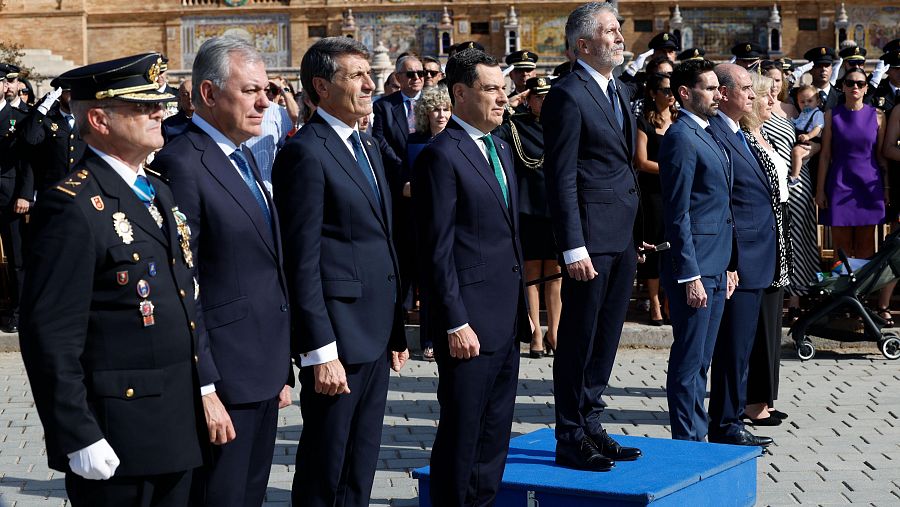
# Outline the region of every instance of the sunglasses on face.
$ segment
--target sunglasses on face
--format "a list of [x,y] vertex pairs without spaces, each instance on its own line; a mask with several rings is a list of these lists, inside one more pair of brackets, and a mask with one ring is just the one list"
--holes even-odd
[[440,74],[441,72],[442,71],[434,70],[425,70],[424,73],[426,73],[428,76],[429,77],[433,78]]
[[17,95],[24,96],[28,95],[28,91],[26,90],[20,90]]
[[867,82],[862,80],[860,81],[844,80],[844,86],[848,88],[859,88],[861,89],[867,86]]
[[416,77],[420,78],[424,78],[426,74],[426,71],[422,70],[418,70],[420,71],[407,71],[403,73],[408,79],[415,79]]
[[657,92],[661,93],[666,96],[672,96],[673,92],[671,87],[663,87],[665,88],[661,88],[657,89]]

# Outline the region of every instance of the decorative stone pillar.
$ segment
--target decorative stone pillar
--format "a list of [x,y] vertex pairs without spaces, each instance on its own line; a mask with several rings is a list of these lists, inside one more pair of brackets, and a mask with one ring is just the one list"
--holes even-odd
[[849,20],[843,1],[836,16],[834,26],[835,24],[835,41],[834,46],[835,48],[840,47],[841,43],[848,39],[848,34]]
[[373,51],[371,69],[376,87],[374,94],[379,95],[384,94],[384,85],[388,76],[394,69],[389,56],[388,57],[389,50],[384,46],[383,41],[379,41]]
[[453,33],[453,21],[449,14],[447,7],[444,5],[442,16],[438,28],[438,55],[446,55],[448,52],[450,47],[454,44]]
[[353,16],[352,9],[348,9],[344,15],[341,30],[342,35],[348,37],[356,39],[358,35],[358,27],[356,26],[355,19]]
[[770,17],[767,23],[768,33],[768,48],[770,57],[778,57],[782,56],[782,21],[776,4],[774,4],[770,13]]
[[679,47],[682,49],[688,49],[682,38],[683,20],[678,3],[676,4],[669,20],[669,30],[675,37]]
[[518,21],[514,6],[510,4],[505,26],[504,24],[505,47],[505,55],[520,50],[520,41],[521,41]]

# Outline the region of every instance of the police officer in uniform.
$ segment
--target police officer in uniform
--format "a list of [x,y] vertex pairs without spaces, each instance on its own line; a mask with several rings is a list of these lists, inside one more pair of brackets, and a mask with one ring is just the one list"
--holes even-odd
[[820,101],[820,108],[824,111],[828,111],[834,108],[839,102],[839,92],[837,88],[831,85],[830,80],[832,72],[834,72],[833,66],[835,58],[835,53],[834,49],[824,46],[819,46],[810,49],[804,54],[804,58],[815,65],[810,72],[812,79],[812,85],[817,88]]
[[886,73],[886,79],[882,79],[877,88],[869,86],[871,94],[867,99],[867,103],[883,111],[887,118],[900,100],[900,49],[893,52],[883,54],[881,58],[887,68]]
[[18,133],[31,108],[18,95],[20,67],[12,64],[0,63],[0,79],[2,79],[2,97],[0,97],[0,237],[7,260],[7,272],[9,284],[10,313],[2,328],[6,332],[13,333],[18,331],[19,300],[23,279],[23,236],[25,227],[24,214],[29,211],[30,202],[33,198],[26,186],[28,169],[24,157],[22,146],[18,139]]
[[528,50],[521,50],[508,54],[505,59],[506,65],[514,67],[508,74],[514,85],[514,91],[507,96],[511,98],[527,90],[526,81],[536,75],[536,64],[539,58],[538,54]]
[[684,50],[677,55],[677,61],[681,62],[689,60],[700,60],[704,59],[705,55],[705,50],[701,48],[693,47]]
[[86,145],[75,127],[75,119],[71,111],[70,102],[71,93],[68,84],[57,78],[50,83],[54,90],[47,94],[22,125],[21,140],[27,147],[27,157],[31,170],[33,191],[38,194],[53,186],[71,172],[76,163],[80,161],[84,153]]
[[66,490],[72,506],[189,506],[192,470],[202,464],[200,394],[196,371],[197,343],[195,300],[198,294],[192,274],[193,262],[189,247],[190,231],[165,182],[141,166],[146,156],[163,145],[160,129],[163,102],[174,98],[158,91],[159,54],[150,53],[79,67],[60,76],[71,85],[72,108],[88,148],[72,174],[41,195],[34,212],[35,235],[22,301],[21,350],[38,412],[44,427],[49,467],[65,473]]
[[758,44],[753,42],[746,41],[742,42],[738,42],[732,47],[731,52],[734,57],[734,63],[748,69],[752,66],[756,64],[762,59],[767,58],[767,52]]

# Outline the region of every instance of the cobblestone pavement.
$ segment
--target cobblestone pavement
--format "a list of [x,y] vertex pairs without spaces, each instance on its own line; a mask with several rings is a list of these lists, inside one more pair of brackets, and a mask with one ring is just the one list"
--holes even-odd
[[[758,429],[756,433],[775,437],[777,445],[758,461],[758,505],[830,504],[899,505],[900,497],[900,363],[888,361],[870,348],[848,353],[819,353],[814,360],[802,364],[786,351],[782,365],[779,408],[791,416],[782,426]],[[417,484],[410,476],[410,470],[427,464],[439,414],[436,396],[437,377],[435,364],[413,359],[401,375],[392,375],[379,464],[371,503],[376,505],[417,506]],[[47,468],[41,426],[33,406],[29,386],[18,353],[4,353],[0,355],[0,385],[4,402],[0,406],[0,502],[9,507],[67,505],[62,475]],[[667,350],[621,349],[609,391],[606,428],[612,433],[669,438],[664,387]],[[515,436],[549,426],[553,423],[551,359],[530,360],[523,356],[513,432]],[[282,410],[266,506],[288,505],[296,444],[302,427],[298,405]]]

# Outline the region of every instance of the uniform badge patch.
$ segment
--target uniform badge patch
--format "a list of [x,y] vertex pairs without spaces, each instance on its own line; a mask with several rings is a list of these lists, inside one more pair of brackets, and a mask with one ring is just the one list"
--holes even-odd
[[102,196],[97,195],[92,197],[91,196],[91,201],[94,207],[97,211],[102,211],[105,209],[105,205],[101,197]]
[[59,126],[55,123],[51,123],[50,128],[51,131],[54,132],[58,131]]
[[127,284],[129,279],[128,271],[119,271],[116,275],[116,279],[118,284],[123,286]]
[[145,280],[141,279],[137,283],[136,287],[137,293],[141,298],[147,298],[150,293],[150,287],[149,283]]

